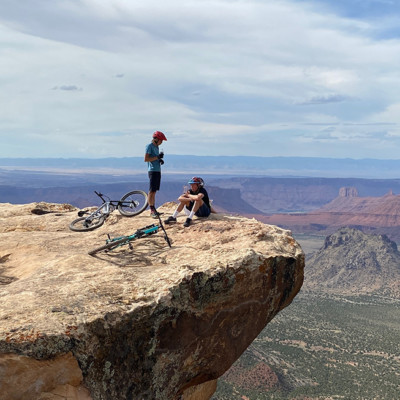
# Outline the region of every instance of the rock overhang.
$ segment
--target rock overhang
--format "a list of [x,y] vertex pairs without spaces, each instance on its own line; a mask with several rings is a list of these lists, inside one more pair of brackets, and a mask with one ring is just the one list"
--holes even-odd
[[[123,248],[112,253],[89,257],[86,252],[104,240],[105,233],[126,234],[149,223],[149,216],[144,214],[133,218],[124,218],[115,213],[96,232],[76,233],[68,231],[68,222],[74,218],[71,211],[29,216],[30,205],[26,205],[26,215],[22,212],[25,230],[2,229],[2,234],[13,240],[1,241],[0,256],[8,255],[3,267],[4,273],[18,278],[12,284],[0,286],[4,306],[1,310],[0,349],[1,353],[13,353],[44,360],[70,353],[77,359],[83,375],[83,382],[95,398],[141,396],[145,398],[173,398],[189,387],[218,378],[240,355],[276,313],[289,304],[301,287],[303,281],[304,253],[288,231],[238,216],[212,215],[210,219],[198,220],[189,228],[182,228],[183,220],[166,229],[174,244],[169,250],[161,234],[134,242],[134,249]],[[162,207],[166,214],[173,209],[171,204]],[[29,229],[29,221],[36,227],[40,225],[42,230]],[[17,215],[8,220],[16,226]],[[8,224],[3,220],[1,228]]]

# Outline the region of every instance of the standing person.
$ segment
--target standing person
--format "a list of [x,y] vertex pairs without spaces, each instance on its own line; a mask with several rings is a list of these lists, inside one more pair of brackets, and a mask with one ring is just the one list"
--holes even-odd
[[149,188],[148,197],[148,201],[150,209],[150,215],[154,218],[158,217],[158,213],[155,207],[155,200],[156,192],[160,189],[161,175],[161,165],[164,164],[164,159],[163,161],[164,153],[159,151],[159,147],[163,141],[168,141],[164,134],[160,131],[155,131],[152,136],[153,138],[151,143],[146,146],[144,161],[148,163],[148,174],[150,183]]
[[178,198],[179,204],[173,215],[164,221],[167,224],[175,223],[177,217],[181,211],[185,208],[185,212],[188,216],[184,224],[184,227],[189,227],[192,222],[192,219],[195,214],[198,217],[208,217],[212,211],[208,194],[204,186],[204,182],[202,178],[198,177],[194,177],[187,183],[190,184],[190,190],[189,190]]

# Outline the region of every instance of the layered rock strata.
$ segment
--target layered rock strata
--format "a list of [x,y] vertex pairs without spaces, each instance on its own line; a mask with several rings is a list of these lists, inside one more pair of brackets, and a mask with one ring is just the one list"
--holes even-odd
[[[91,232],[73,232],[68,229],[69,223],[76,218],[76,211],[68,205],[38,203],[23,205],[0,204],[0,399],[133,399],[209,399],[215,389],[216,379],[228,369],[272,318],[292,301],[303,283],[304,254],[288,231],[242,217],[214,214],[209,219],[195,219],[193,226],[183,228],[184,216],[180,217],[177,224],[166,228],[173,247],[168,247],[161,233],[133,242],[133,250],[125,246],[115,251],[91,257],[87,251],[104,243],[107,232],[112,236],[132,233],[139,228],[153,223],[147,212],[129,219],[114,212],[101,228]],[[161,210],[168,216],[175,204],[165,204]]]
[[359,197],[356,188],[344,187],[340,189],[339,196],[324,206],[315,211],[304,213],[297,213],[275,214],[267,216],[254,216],[259,220],[268,224],[275,224],[289,229],[296,233],[312,233],[326,236],[333,233],[339,228],[347,226],[361,230],[366,233],[385,234],[393,240],[400,241],[400,195],[396,195],[390,190],[386,195],[379,197]]

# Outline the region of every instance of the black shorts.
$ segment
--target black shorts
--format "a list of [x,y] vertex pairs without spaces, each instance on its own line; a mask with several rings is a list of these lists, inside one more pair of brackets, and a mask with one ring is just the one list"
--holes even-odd
[[195,215],[198,217],[208,217],[210,215],[211,211],[209,207],[203,202],[202,206],[196,211]]
[[148,174],[150,182],[149,189],[150,192],[155,192],[159,190],[160,188],[161,176],[161,172],[159,171],[149,171]]

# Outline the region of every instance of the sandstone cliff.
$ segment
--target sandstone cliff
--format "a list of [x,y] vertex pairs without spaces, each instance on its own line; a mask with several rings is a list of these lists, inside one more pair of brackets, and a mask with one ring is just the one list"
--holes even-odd
[[296,233],[317,233],[321,235],[327,235],[332,233],[342,226],[348,226],[362,230],[367,233],[374,233],[385,234],[393,240],[400,241],[400,195],[396,195],[390,190],[386,195],[379,197],[359,197],[356,188],[340,188],[338,197],[319,209],[308,213],[288,214],[276,214],[268,216],[254,216],[259,220],[265,223],[278,225],[291,230]]
[[[183,217],[167,229],[173,244],[168,248],[161,234],[136,241],[132,250],[128,247],[92,258],[87,251],[104,243],[107,232],[113,235],[127,234],[153,222],[146,212],[134,218],[126,218],[114,212],[101,228],[91,232],[71,232],[67,227],[76,216],[76,210],[68,205],[35,203],[23,205],[0,204],[0,400],[30,399],[153,399],[208,399],[215,389],[216,379],[225,372],[276,314],[290,303],[301,287],[303,279],[304,254],[288,231],[244,218],[216,214],[205,220],[198,220],[189,228],[182,228]],[[173,210],[174,204],[165,204],[162,209],[167,214]]]

